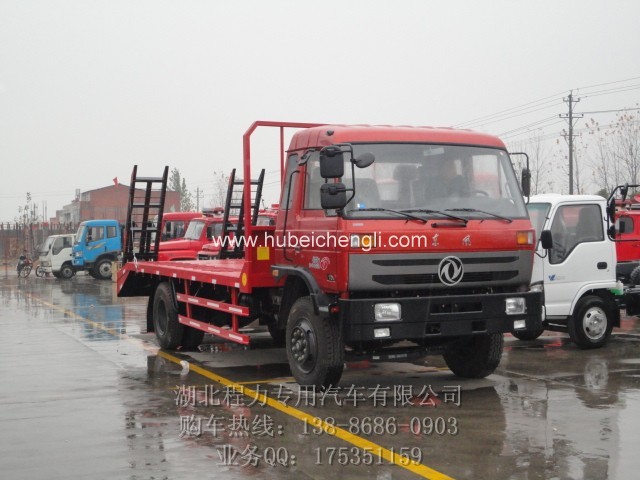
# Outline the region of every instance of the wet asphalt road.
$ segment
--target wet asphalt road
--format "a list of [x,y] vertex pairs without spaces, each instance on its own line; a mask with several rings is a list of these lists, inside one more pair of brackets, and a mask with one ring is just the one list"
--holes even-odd
[[[3,478],[20,479],[171,479],[175,478],[222,479],[259,478],[331,479],[488,478],[503,479],[568,478],[619,479],[636,478],[640,465],[640,321],[626,318],[605,349],[580,351],[563,334],[546,333],[537,341],[521,342],[509,336],[498,372],[483,380],[459,380],[448,371],[439,357],[429,357],[410,363],[349,363],[338,389],[323,396],[300,390],[289,375],[284,349],[273,348],[269,335],[258,330],[251,350],[206,337],[201,353],[159,352],[153,334],[145,333],[146,299],[117,299],[110,284],[80,275],[68,282],[47,278],[19,279],[10,271],[0,270],[0,385],[0,470]],[[313,423],[315,416],[325,421],[325,432]],[[379,458],[395,453],[395,464]],[[246,396],[233,389],[245,388]]]

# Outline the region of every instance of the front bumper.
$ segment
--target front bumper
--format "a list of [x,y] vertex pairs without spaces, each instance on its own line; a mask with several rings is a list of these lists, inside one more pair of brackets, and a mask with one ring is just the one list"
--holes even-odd
[[[339,301],[340,315],[346,343],[382,340],[409,340],[418,341],[483,333],[506,333],[514,330],[514,320],[524,320],[528,330],[540,328],[543,299],[543,292],[515,293],[398,298],[348,299]],[[400,303],[402,311],[402,319],[395,321],[374,321],[374,306],[379,303]],[[525,314],[507,315],[505,299],[515,297],[524,298],[526,303]],[[374,336],[374,330],[388,327],[390,335],[383,338]]]

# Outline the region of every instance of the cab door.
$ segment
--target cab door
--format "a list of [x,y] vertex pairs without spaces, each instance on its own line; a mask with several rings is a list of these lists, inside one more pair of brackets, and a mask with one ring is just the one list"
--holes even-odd
[[92,263],[103,253],[107,250],[107,243],[105,237],[105,227],[101,225],[99,226],[87,226],[86,245],[86,249],[85,262]]
[[577,294],[587,286],[615,280],[616,259],[613,244],[605,238],[605,223],[604,213],[599,204],[575,204],[557,205],[550,218],[550,228],[553,239],[553,247],[549,250],[544,262],[545,307],[547,317],[560,316],[567,317],[571,312],[571,306]]

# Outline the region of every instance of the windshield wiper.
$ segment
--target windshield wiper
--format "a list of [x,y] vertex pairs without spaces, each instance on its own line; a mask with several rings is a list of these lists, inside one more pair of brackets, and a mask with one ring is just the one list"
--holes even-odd
[[400,212],[404,212],[409,213],[413,212],[417,213],[434,214],[438,214],[446,217],[450,219],[460,221],[466,223],[469,221],[466,219],[461,217],[446,213],[442,211],[429,209],[407,209]]
[[459,211],[464,212],[481,213],[507,222],[508,223],[512,223],[513,221],[512,219],[493,213],[473,208],[458,208],[456,209],[448,209],[445,211]]
[[356,212],[362,212],[366,211],[373,212],[385,212],[392,213],[403,216],[408,219],[415,220],[419,221],[423,223],[427,223],[426,219],[416,216],[404,211],[399,211],[390,209],[382,208],[360,208],[354,209],[348,211],[347,213]]

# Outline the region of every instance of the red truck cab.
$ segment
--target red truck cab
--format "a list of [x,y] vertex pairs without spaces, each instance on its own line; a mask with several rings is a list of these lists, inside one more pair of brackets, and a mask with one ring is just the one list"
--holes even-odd
[[[199,251],[197,258],[200,260],[210,260],[218,257],[222,246],[221,243],[223,241],[219,236],[213,240],[215,241],[203,245],[202,250]],[[276,221],[277,213],[277,204],[268,209],[261,209],[257,218],[256,226],[274,226]],[[233,236],[225,240],[227,248],[231,247],[230,243],[234,241]],[[235,219],[230,219],[231,223],[237,222],[237,218]]]
[[161,237],[161,242],[180,239],[184,237],[191,220],[202,217],[202,213],[196,212],[169,212],[164,214],[162,218]]
[[182,238],[165,241],[160,242],[158,252],[158,261],[194,260],[198,258],[198,253],[204,245],[211,242],[214,237],[218,237],[222,229],[222,216],[218,215],[214,216],[203,216],[198,213],[199,217],[191,219],[185,232]]
[[[633,209],[634,204],[631,204],[631,209],[619,209],[616,214],[616,238],[617,268],[616,270],[618,279],[622,280],[626,284],[631,283],[631,275],[636,268],[640,266],[640,209]],[[635,282],[640,281],[640,278],[635,278]]]

